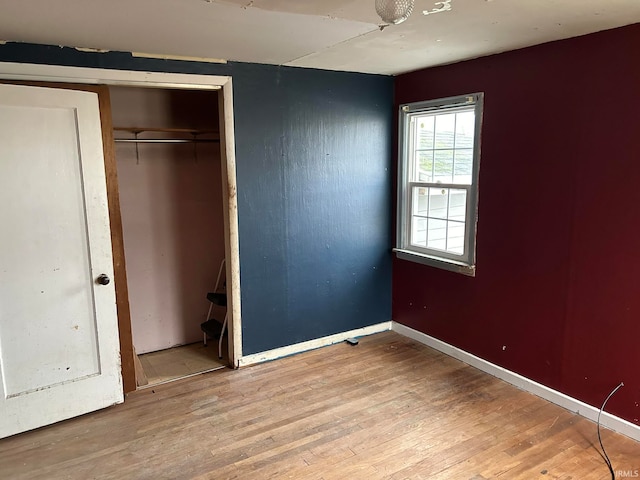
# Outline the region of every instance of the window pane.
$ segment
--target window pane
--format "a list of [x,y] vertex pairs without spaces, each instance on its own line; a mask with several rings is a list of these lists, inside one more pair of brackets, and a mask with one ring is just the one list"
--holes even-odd
[[461,254],[460,255],[464,254],[464,239],[465,227],[464,223],[452,222],[447,222],[447,251],[451,253]]
[[456,148],[473,148],[475,124],[475,115],[473,111],[458,113],[456,117],[455,138],[455,144]]
[[414,181],[423,182],[429,182],[433,181],[433,151],[420,151],[415,154],[416,164],[416,178],[414,178]]
[[427,246],[426,238],[427,236],[427,224],[428,220],[425,218],[417,217],[413,217],[412,220],[411,235],[411,239],[410,243],[413,245],[425,247]]
[[455,149],[455,156],[453,176],[453,183],[471,185],[472,183],[472,179],[473,149]]
[[429,188],[429,195],[428,216],[434,218],[447,219],[448,211],[448,189]]
[[434,182],[451,183],[453,178],[454,154],[454,150],[435,150]]
[[428,222],[427,241],[427,247],[444,251],[446,248],[447,222],[445,220],[441,220],[429,218]]
[[464,222],[466,218],[466,208],[467,194],[466,190],[456,189],[451,189],[449,195],[449,205],[448,220],[454,220]]
[[415,149],[433,149],[434,133],[434,124],[435,116],[421,116],[415,118],[416,130],[416,138],[415,142],[416,144]]
[[413,210],[412,215],[420,215],[426,217],[428,214],[428,188],[422,187],[414,187],[413,190],[412,208]]
[[436,117],[435,124],[435,149],[450,148],[454,148],[454,135],[456,114],[441,114]]

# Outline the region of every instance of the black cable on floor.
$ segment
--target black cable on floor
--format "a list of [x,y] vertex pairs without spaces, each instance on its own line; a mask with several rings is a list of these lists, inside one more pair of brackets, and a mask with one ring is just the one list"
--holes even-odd
[[597,419],[597,434],[600,446],[602,450],[605,462],[607,465],[611,474],[611,479],[615,480],[615,474],[610,460],[607,454],[602,441],[600,431],[600,417],[603,412],[606,405],[608,401],[624,384],[622,381],[618,386],[614,388],[611,392],[606,398],[602,406],[599,411]]

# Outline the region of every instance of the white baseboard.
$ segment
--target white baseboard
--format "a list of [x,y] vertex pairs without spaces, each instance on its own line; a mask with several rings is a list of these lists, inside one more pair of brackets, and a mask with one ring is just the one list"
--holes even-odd
[[242,367],[273,360],[287,356],[330,345],[343,341],[349,338],[365,336],[390,330],[392,322],[389,321],[353,330],[332,335],[300,343],[241,357],[238,361],[238,367]]
[[[465,351],[425,334],[396,322],[392,322],[392,330],[404,336],[408,337],[481,370],[524,390],[595,422],[598,415],[599,409],[567,395],[536,382],[523,376],[487,361]],[[600,418],[601,425],[640,442],[640,426],[634,424],[604,411]]]

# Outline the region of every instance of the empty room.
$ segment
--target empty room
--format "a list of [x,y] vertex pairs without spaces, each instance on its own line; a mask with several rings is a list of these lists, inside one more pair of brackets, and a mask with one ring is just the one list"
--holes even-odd
[[0,478],[17,479],[554,479],[616,479],[640,477],[640,296],[637,291],[640,226],[640,62],[640,5],[638,1],[472,0],[225,0],[74,2],[0,1]]

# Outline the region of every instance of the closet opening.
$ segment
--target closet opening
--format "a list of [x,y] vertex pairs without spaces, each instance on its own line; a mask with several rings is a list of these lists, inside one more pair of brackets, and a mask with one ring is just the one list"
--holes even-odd
[[[221,332],[226,315],[226,302],[210,302],[211,292],[226,300],[227,289],[225,261],[225,234],[223,176],[218,109],[220,91],[122,86],[109,86],[127,279],[137,387],[142,388],[222,368],[229,365],[227,337],[228,326]],[[216,326],[205,347],[201,323],[212,320]],[[220,353],[217,335],[222,335]]]
[[106,188],[109,208],[117,314],[117,327],[120,340],[121,374],[124,394],[136,390],[135,366],[131,330],[128,288],[122,233],[117,171],[114,152],[113,131],[111,127],[111,103],[109,99],[109,88],[124,86],[146,89],[173,89],[217,91],[220,134],[221,163],[224,195],[224,218],[228,313],[227,311],[229,343],[223,346],[229,357],[229,365],[233,368],[238,368],[243,359],[242,344],[241,295],[236,170],[232,76],[207,75],[76,67],[39,64],[20,64],[0,61],[0,78],[4,81],[38,83],[51,88],[65,88],[90,91],[98,94],[102,122]]

